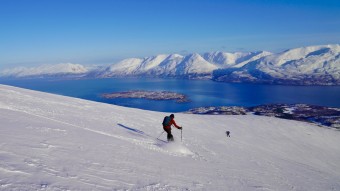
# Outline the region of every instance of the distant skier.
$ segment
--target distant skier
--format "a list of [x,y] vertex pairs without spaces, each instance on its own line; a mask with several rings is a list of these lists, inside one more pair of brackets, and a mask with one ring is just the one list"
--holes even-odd
[[230,137],[230,131],[226,131],[227,137]]
[[183,128],[179,126],[178,126],[175,121],[174,118],[174,114],[172,114],[169,116],[164,117],[163,123],[162,123],[164,131],[168,132],[167,133],[167,140],[170,141],[174,141],[173,135],[171,133],[171,127],[173,124],[176,128],[181,129]]

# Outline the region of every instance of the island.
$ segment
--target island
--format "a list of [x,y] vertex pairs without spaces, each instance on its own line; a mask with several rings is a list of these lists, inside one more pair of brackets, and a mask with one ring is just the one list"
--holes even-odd
[[178,103],[183,103],[190,102],[190,101],[185,95],[174,92],[166,91],[154,91],[136,90],[132,90],[134,91],[117,92],[109,93],[105,93],[100,96],[108,99],[123,98],[136,98],[154,100],[174,100]]

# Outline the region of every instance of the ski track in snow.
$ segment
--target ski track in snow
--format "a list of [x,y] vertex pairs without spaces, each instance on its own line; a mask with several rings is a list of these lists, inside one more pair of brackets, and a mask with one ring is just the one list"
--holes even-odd
[[[176,122],[183,126],[183,142],[180,141],[180,130],[174,129],[175,142],[167,144],[156,139],[162,131],[161,122],[166,113],[138,110],[49,94],[0,85],[0,190],[198,190],[340,190],[340,168],[339,131],[318,127],[305,123],[258,116],[208,116],[184,114],[176,114]],[[225,134],[226,129],[231,131],[231,137],[227,138]],[[165,140],[166,132],[160,137]]]
[[[65,122],[51,118],[39,115],[30,113],[30,112],[11,109],[13,111],[21,112],[40,118],[46,119],[55,122],[63,124],[69,126],[82,129],[88,131],[102,135],[111,137],[123,140],[143,147],[152,150],[167,153],[171,155],[178,156],[180,156],[188,154],[192,154],[189,150],[182,146],[177,144],[176,146],[172,146],[171,144],[167,145],[163,143],[157,141],[156,139],[152,140],[148,139],[142,140],[137,139],[129,138],[122,136],[112,134],[84,127],[83,127],[66,122]],[[65,130],[47,128],[43,131],[53,130],[51,131],[59,131],[64,132]],[[49,145],[49,147],[54,147],[50,145]]]

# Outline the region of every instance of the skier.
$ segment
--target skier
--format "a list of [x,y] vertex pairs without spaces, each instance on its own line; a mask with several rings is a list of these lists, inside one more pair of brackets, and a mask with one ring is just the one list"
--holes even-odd
[[173,135],[171,133],[171,126],[173,125],[177,128],[181,130],[182,128],[182,127],[177,125],[174,119],[174,114],[172,114],[169,116],[164,117],[163,123],[161,124],[163,124],[163,128],[166,133],[167,131],[167,140],[170,141],[174,141]]
[[230,137],[230,131],[226,131],[227,137]]

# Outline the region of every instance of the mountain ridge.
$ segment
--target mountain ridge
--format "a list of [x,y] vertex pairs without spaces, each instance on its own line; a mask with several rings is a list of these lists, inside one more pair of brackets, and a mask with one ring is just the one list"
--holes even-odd
[[325,45],[323,46],[314,46],[292,49],[279,53],[269,55],[250,62],[240,68],[222,69],[214,71],[213,79],[217,81],[230,82],[242,82],[259,83],[305,85],[340,85],[340,45]]
[[[20,68],[8,69],[0,72],[0,77],[30,77],[68,75],[75,75],[90,78],[99,78],[122,77],[130,76],[133,77],[165,77],[195,79],[210,79],[221,82],[246,83],[284,84],[291,85],[340,85],[340,44],[334,44],[332,45],[326,45],[312,46],[289,49],[285,51],[277,53],[272,53],[265,51],[228,53],[220,51],[200,54],[194,53],[186,55],[174,54],[160,54],[155,56],[140,58],[128,58],[116,63],[106,66],[90,68],[77,64],[73,64],[69,63],[63,67],[57,67],[49,66],[33,68]],[[58,71],[50,71],[45,68],[50,68],[50,70],[60,70]],[[74,71],[67,68],[76,68]]]

